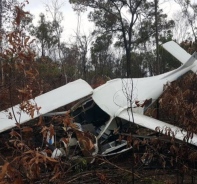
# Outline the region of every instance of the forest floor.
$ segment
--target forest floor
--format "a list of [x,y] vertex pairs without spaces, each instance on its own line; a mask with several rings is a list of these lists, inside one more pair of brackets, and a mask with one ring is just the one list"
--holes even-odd
[[[28,180],[26,176],[21,180],[19,182],[15,181],[15,182],[8,179],[0,182],[6,184],[11,183],[15,184],[30,183],[43,184],[48,183],[53,184],[197,184],[197,176],[192,177],[189,173],[184,175],[175,168],[170,168],[168,167],[164,168],[153,165],[145,165],[139,162],[138,166],[132,167],[132,152],[131,150],[116,156],[104,158],[99,156],[94,163],[90,164],[84,164],[84,158],[78,159],[77,164],[72,164],[71,169],[67,169],[60,173],[62,174],[51,182],[49,178],[53,177],[56,174],[49,171],[43,171],[38,174],[40,174],[38,178],[33,180]],[[1,150],[0,155],[0,164],[3,165],[7,160],[10,164],[17,156],[11,155],[9,150]],[[23,177],[24,172],[20,171],[20,172]],[[63,158],[60,162],[64,162]],[[13,165],[16,169],[18,167]],[[134,180],[132,179],[134,175]],[[2,176],[2,172],[0,176]],[[20,168],[17,169],[20,170]]]
[[[169,159],[167,157],[165,167],[156,153],[148,164],[142,162],[143,151],[139,152],[138,148],[134,148],[121,154],[109,157],[96,157],[95,161],[92,164],[88,163],[85,157],[81,156],[72,161],[65,157],[57,160],[53,160],[49,157],[47,161],[41,154],[26,145],[31,144],[35,140],[26,141],[24,136],[23,140],[26,144],[21,143],[18,138],[14,139],[10,137],[10,131],[0,134],[0,163],[1,167],[0,180],[0,184],[24,184],[28,183],[33,184],[76,184],[197,184],[197,173],[196,166],[193,170],[180,164],[178,162],[172,166]],[[33,133],[33,136],[28,132],[29,137],[40,137],[37,130]],[[6,163],[9,163],[6,168]],[[12,131],[12,136],[14,135]]]

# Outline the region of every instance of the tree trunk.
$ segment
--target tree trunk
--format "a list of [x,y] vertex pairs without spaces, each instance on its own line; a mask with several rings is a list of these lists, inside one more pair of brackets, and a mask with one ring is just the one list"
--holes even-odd
[[[2,34],[2,0],[0,0],[0,34]],[[1,60],[1,84],[4,85],[4,73],[3,66],[3,62],[2,58],[0,58]],[[2,53],[2,38],[0,41],[0,53]]]
[[130,48],[126,48],[126,64],[127,70],[126,70],[127,72],[126,76],[127,78],[131,78],[131,57]]
[[157,74],[160,74],[160,67],[159,56],[158,41],[158,14],[157,16],[158,10],[158,0],[155,0],[155,30],[156,34],[155,32],[156,47],[156,58],[157,70]]

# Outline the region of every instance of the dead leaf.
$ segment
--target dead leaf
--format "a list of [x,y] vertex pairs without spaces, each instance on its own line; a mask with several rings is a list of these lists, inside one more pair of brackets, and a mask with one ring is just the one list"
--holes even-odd
[[57,172],[56,172],[52,178],[50,179],[50,183],[51,182],[56,179],[60,177],[61,173],[61,171]]
[[43,117],[41,116],[40,115],[38,123],[35,125],[39,126],[43,126],[44,122],[43,121]]
[[55,134],[55,132],[54,127],[51,123],[49,128],[50,136],[50,140]]
[[7,172],[9,164],[9,162],[6,162],[2,167],[0,175],[0,178],[1,180],[4,179],[5,176]]
[[30,127],[23,127],[22,130],[22,132],[33,132],[33,129]]
[[11,138],[15,137],[16,138],[21,138],[21,135],[17,132],[12,129],[13,130],[9,133],[11,136]]

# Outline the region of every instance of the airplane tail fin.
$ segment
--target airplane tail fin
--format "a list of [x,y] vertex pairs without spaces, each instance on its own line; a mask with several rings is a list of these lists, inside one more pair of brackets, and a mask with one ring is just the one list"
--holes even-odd
[[175,42],[173,41],[169,41],[171,42],[168,42],[164,44],[163,43],[163,48],[173,55],[176,58],[182,63],[183,63],[182,68],[184,68],[190,66],[196,62],[196,63],[192,69],[191,69],[195,74],[197,71],[197,53],[195,52],[191,55],[188,53]]

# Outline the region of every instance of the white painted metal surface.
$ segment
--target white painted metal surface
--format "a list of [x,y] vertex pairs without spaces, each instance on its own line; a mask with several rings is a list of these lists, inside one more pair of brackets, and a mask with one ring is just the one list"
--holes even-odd
[[[136,105],[136,101],[140,102],[141,104],[148,99],[152,99],[152,103],[163,93],[165,84],[171,82],[175,80],[190,70],[195,71],[197,67],[196,52],[192,56],[184,51],[179,45],[172,41],[164,44],[164,48],[168,49],[170,52],[184,64],[177,69],[160,75],[146,78],[124,79],[118,79],[112,80],[101,86],[95,89],[92,97],[99,107],[111,116],[111,117],[104,130],[100,133],[98,137],[100,137],[107,129],[114,117],[119,117],[135,123],[144,127],[154,130],[158,126],[163,127],[167,127],[172,129],[172,131],[176,131],[176,138],[182,141],[185,135],[186,137],[186,132],[181,132],[180,128],[165,123],[148,117],[144,115],[143,107],[139,107]],[[194,139],[190,140],[189,139],[190,143],[197,146],[197,135],[194,135]],[[129,113],[131,108],[134,112],[133,116]],[[132,119],[134,116],[134,120]]]
[[[196,55],[197,54],[195,51],[194,54],[192,56],[182,48],[175,42],[173,41],[169,41],[171,42],[168,42],[164,44],[163,43],[163,48],[167,50],[170,53],[177,59],[182,63],[186,66],[191,66],[196,59],[193,58],[197,58]],[[197,70],[197,65],[193,65],[191,69],[195,74]],[[188,63],[185,65],[186,61]]]
[[[41,108],[38,115],[35,111],[34,118],[35,118],[39,116],[52,111],[58,108],[84,97],[92,94],[93,90],[90,85],[86,82],[80,79],[73,82],[71,82],[63,86],[44,94],[39,96],[34,99],[36,100],[31,100],[32,104],[37,104],[38,107],[42,107]],[[2,132],[11,128],[15,126],[16,120],[14,119],[13,111],[16,116],[17,122],[21,123],[21,124],[26,122],[32,119],[26,112],[22,112],[19,107],[19,105],[13,106],[13,110],[12,112],[12,108],[0,112],[0,132]],[[8,119],[9,115],[10,112],[13,118],[12,119]]]
[[[187,132],[180,128],[181,127],[174,126],[170,124],[157,120],[147,116],[135,113],[133,113],[134,119],[134,123],[143,127],[150,129],[154,131],[157,129],[155,128],[159,128],[159,130],[163,130],[163,134],[167,133],[169,132],[171,137],[173,137],[173,133],[176,139],[183,141],[187,136]],[[131,116],[131,112],[126,111],[128,110],[124,110],[117,116],[119,117],[129,121],[130,120],[129,117]],[[193,137],[188,138],[188,143],[192,144],[193,145],[197,146],[197,135],[195,134],[193,134]]]
[[187,60],[188,61],[191,56],[189,53],[188,53],[183,49],[175,42],[174,41],[170,41],[162,45],[164,49],[168,51],[170,53],[182,63],[184,64]]
[[[176,56],[180,56],[179,59],[181,59],[184,64],[177,69],[157,76],[149,77],[145,78],[123,79],[116,79],[109,81],[105,84],[95,89],[92,97],[99,107],[109,114],[111,117],[115,117],[117,113],[123,109],[132,107],[134,112],[137,112],[143,114],[143,110],[141,107],[137,107],[136,102],[138,100],[141,104],[148,99],[152,99],[152,103],[163,93],[164,89],[164,85],[175,80],[190,70],[195,69],[197,65],[196,54],[191,55],[186,53],[179,45],[174,42],[165,43],[165,47],[169,49],[170,45],[173,47],[172,54]],[[185,58],[188,61],[183,62]],[[183,54],[183,58],[181,57]]]

